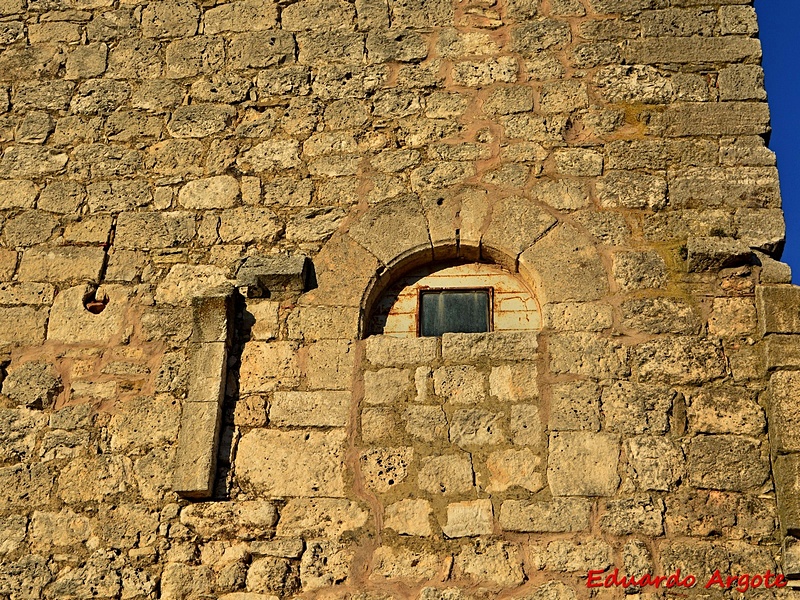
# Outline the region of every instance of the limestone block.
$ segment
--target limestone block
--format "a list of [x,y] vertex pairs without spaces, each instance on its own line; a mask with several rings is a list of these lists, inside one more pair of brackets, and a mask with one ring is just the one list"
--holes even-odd
[[303,555],[300,566],[301,583],[304,590],[312,591],[346,583],[351,570],[354,557],[354,550],[352,546],[348,546],[338,542],[315,541],[310,543],[308,549]]
[[284,29],[290,31],[317,30],[346,29],[352,29],[355,13],[352,5],[341,0],[304,0],[284,8],[281,14],[281,24]]
[[550,501],[537,501],[507,500],[502,503],[499,519],[501,527],[507,531],[541,533],[555,533],[584,531],[589,529],[590,523],[591,503],[588,499],[572,498],[555,498]]
[[683,300],[668,298],[643,298],[624,301],[621,306],[623,327],[636,331],[657,334],[661,333],[696,334],[700,329],[700,322],[691,305]]
[[12,515],[4,520],[0,525],[0,551],[0,555],[4,555],[12,553],[20,546],[26,536],[28,525],[28,519],[26,516]]
[[219,208],[229,208],[235,205],[239,195],[239,184],[233,176],[224,175],[189,182],[182,187],[178,196],[179,201],[184,208],[199,210]]
[[[796,433],[800,424],[800,405],[797,393],[800,388],[800,377],[796,371],[787,371],[785,372],[776,372],[771,376],[769,384],[769,418],[771,443],[773,451],[780,453],[800,452],[800,441]],[[757,433],[763,431],[763,422],[755,422],[762,427]],[[735,433],[749,434],[747,431],[736,431]],[[759,411],[758,416],[762,416]]]
[[[74,503],[94,501],[104,502],[127,491],[133,479],[132,474],[132,464],[130,458],[112,455],[99,455],[91,458],[80,456],[73,459],[64,467],[60,471],[58,478],[59,497],[66,503]],[[86,481],[92,481],[91,487],[86,485]]]
[[398,28],[415,28],[444,27],[452,25],[454,17],[454,10],[451,2],[443,0],[391,0],[392,26]]
[[[774,254],[784,241],[786,236],[786,226],[782,210],[775,208],[758,208],[754,209],[746,208],[741,208],[736,211],[734,223],[737,228],[738,238],[753,249],[758,249]],[[777,189],[774,189],[768,205],[773,205],[780,201]]]
[[238,32],[271,29],[275,26],[277,18],[277,6],[271,2],[256,2],[252,0],[244,0],[229,3],[207,10],[203,15],[204,27],[203,32],[208,35],[214,35],[221,32],[228,31]]
[[145,37],[154,38],[162,38],[185,37],[193,36],[197,30],[199,15],[199,10],[194,2],[185,2],[181,1],[175,2],[158,1],[149,4],[142,12],[142,33]]
[[263,142],[244,153],[237,161],[237,165],[246,171],[263,172],[269,172],[281,169],[288,169],[298,166],[300,162],[298,154],[300,146],[296,140],[287,140],[275,139]]
[[667,282],[666,263],[657,251],[625,251],[614,254],[612,272],[618,284],[623,291],[629,291],[638,289],[663,288]]
[[10,466],[0,468],[0,505],[5,510],[18,510],[22,507],[33,507],[47,505],[52,499],[56,474],[52,467],[40,464],[28,465],[18,463]]
[[71,111],[78,114],[110,114],[123,105],[131,94],[128,84],[119,81],[102,79],[93,79],[84,82],[78,88],[70,103]]
[[[586,108],[588,105],[588,97],[585,83],[579,80],[564,80],[560,81],[543,83],[539,101],[542,112],[549,113],[564,113]],[[593,171],[597,172],[597,166],[596,164]]]
[[456,568],[465,576],[469,577],[478,582],[485,582],[503,587],[515,587],[521,584],[525,578],[522,568],[522,559],[520,551],[516,544],[501,541],[495,542],[485,542],[479,539],[472,545],[465,546],[455,559]]
[[10,306],[21,305],[48,305],[52,304],[54,297],[54,290],[53,286],[47,283],[27,282],[21,282],[17,283],[0,283],[0,305]]
[[364,403],[374,405],[378,404],[393,405],[398,405],[409,398],[412,391],[411,371],[407,369],[388,368],[377,371],[364,371]]
[[683,63],[702,62],[713,56],[718,60],[733,63],[743,61],[749,58],[759,58],[761,54],[761,47],[757,40],[746,38],[735,38],[731,39],[708,37],[675,37],[669,38],[630,40],[622,47],[622,55],[629,64]]
[[773,333],[800,333],[800,287],[787,285],[756,286],[756,302],[759,320],[759,330],[762,335]]
[[5,249],[0,249],[0,281],[8,281],[12,278],[17,267],[17,253],[15,250]]
[[45,338],[45,331],[48,315],[48,309],[28,306],[0,308],[0,344],[25,345],[42,343]]
[[49,149],[35,145],[19,145],[7,147],[0,161],[0,175],[5,179],[19,179],[36,178],[57,173],[63,170],[67,163],[69,157],[65,154],[55,154]]
[[[168,45],[165,52],[166,62],[165,77],[172,78],[192,77],[197,75],[215,73],[223,67],[224,55],[224,40],[219,37],[202,35],[183,39],[177,39]],[[163,110],[164,104],[148,98],[149,94],[159,91],[174,94],[175,105],[179,105],[183,98],[184,92],[181,87],[173,92],[163,89],[152,90],[140,88],[139,97],[134,96],[134,102],[148,108],[154,104]]]
[[298,50],[298,62],[311,65],[336,63],[357,64],[363,61],[365,37],[363,33],[356,33],[337,30],[332,31],[315,31],[296,34]]
[[428,501],[417,499],[407,499],[387,506],[384,517],[384,528],[392,529],[401,535],[419,536],[423,537],[433,535],[433,530],[430,524],[430,518],[432,514],[432,507]]
[[124,403],[121,411],[111,417],[108,427],[112,451],[125,453],[135,448],[144,448],[165,446],[171,443],[177,438],[180,413],[176,404],[169,396],[159,396],[155,397],[140,397]]
[[74,91],[75,83],[61,80],[25,80],[17,82],[13,97],[13,104],[18,109],[63,110],[67,108]]
[[598,196],[603,207],[660,210],[666,205],[667,184],[664,178],[656,176],[627,171],[609,171],[598,183]]
[[780,455],[775,458],[773,470],[775,478],[778,509],[781,529],[784,533],[795,536],[800,535],[800,454],[790,454],[788,455]]
[[556,152],[554,157],[557,173],[564,175],[569,175],[581,177],[589,177],[602,175],[603,169],[603,155],[592,150],[578,149],[564,149]]
[[90,520],[67,509],[63,509],[59,512],[49,512],[35,511],[31,519],[30,528],[31,543],[34,549],[38,551],[46,550],[50,546],[69,546],[85,542],[92,533],[92,524]]
[[362,453],[360,459],[360,467],[367,487],[379,493],[387,493],[407,478],[409,468],[413,460],[413,447],[396,447],[394,448],[375,448]]
[[487,465],[490,475],[489,486],[485,489],[489,492],[502,492],[512,487],[518,486],[534,493],[545,487],[544,476],[542,472],[542,459],[527,448],[519,450],[504,450],[492,452],[487,459]]
[[740,241],[728,238],[689,237],[687,244],[688,256],[687,265],[690,272],[699,272],[719,269],[746,264],[753,254],[749,247]]
[[547,477],[553,496],[611,496],[616,490],[620,480],[617,472],[617,466],[619,458],[619,441],[613,434],[581,432],[562,432],[550,434],[548,465]]
[[299,306],[289,317],[288,321],[289,333],[289,338],[311,341],[326,339],[354,339],[358,337],[358,330],[360,313],[357,309],[349,307],[307,306]]
[[[213,492],[219,436],[221,424],[221,405],[217,402],[195,402],[189,401],[184,403],[181,415],[180,430],[177,441],[177,447],[172,487],[174,491],[186,497],[205,498],[210,497]],[[215,383],[219,386],[220,382],[218,378]]]
[[602,379],[626,376],[630,371],[628,364],[628,349],[616,341],[596,334],[586,333],[567,333],[552,336],[550,343],[550,369],[556,373],[569,373]]
[[355,502],[346,499],[330,498],[293,498],[283,507],[276,534],[285,537],[304,536],[304,537],[336,539],[346,533],[356,531],[366,526],[370,516],[367,510]]
[[653,498],[647,495],[638,495],[630,498],[617,499],[605,501],[604,511],[600,519],[601,530],[616,536],[621,536],[635,534],[650,536],[661,536],[664,530],[663,523],[664,504],[662,500]]
[[434,391],[436,395],[454,404],[473,404],[481,402],[485,399],[486,376],[474,367],[470,366],[456,366],[452,367],[441,367],[433,372]]
[[415,440],[429,443],[438,441],[448,439],[448,424],[446,415],[441,406],[412,406],[408,408],[404,414],[405,428],[406,432]]
[[729,553],[732,548],[708,541],[690,541],[676,541],[667,543],[661,546],[661,563],[666,572],[672,573],[679,567],[682,572],[695,574],[699,581],[707,581],[717,568],[720,562],[729,560]]
[[9,397],[16,405],[31,408],[51,408],[58,395],[63,389],[61,379],[53,373],[52,365],[48,363],[35,361],[37,362],[26,362],[19,366],[12,366],[2,384],[2,393]]
[[426,338],[396,338],[388,336],[369,336],[366,341],[366,358],[372,365],[379,366],[396,367],[418,363],[429,363],[436,359],[439,354],[439,339],[430,337]]
[[78,221],[74,221],[67,224],[64,229],[64,240],[70,243],[102,245],[107,244],[112,228],[113,221],[111,215],[100,215],[98,216],[87,216]]
[[[721,388],[700,391],[690,396],[687,412],[689,432],[697,433],[722,434],[728,433],[755,436],[762,434],[766,425],[764,411],[746,390],[738,388]],[[790,387],[783,387],[784,381],[780,387],[773,387],[773,399],[775,390],[781,391]],[[782,373],[773,375],[773,378],[779,377]],[[775,405],[773,400],[773,410]]]
[[479,409],[459,409],[454,412],[450,419],[449,437],[451,442],[461,447],[490,446],[500,444],[506,441],[508,436],[505,431],[503,415]]
[[39,188],[31,180],[20,180],[13,179],[9,180],[0,180],[0,209],[23,208],[33,208],[37,197],[39,193]]
[[115,243],[119,248],[139,249],[158,248],[167,248],[183,245],[190,241],[195,235],[195,216],[189,212],[144,212],[138,213],[124,212],[119,215],[117,223]]
[[[114,48],[109,53],[106,75],[116,79],[144,79],[160,77],[162,73],[163,61],[161,54],[161,44],[153,40],[142,39],[137,36],[119,40]],[[136,21],[131,30],[138,30],[139,25]],[[124,26],[120,21],[119,24]]]
[[[668,137],[676,137],[710,135],[761,135],[767,131],[769,122],[769,109],[765,103],[743,102],[726,102],[722,103],[687,103],[668,106],[663,116],[664,132]],[[757,40],[745,40],[757,46]],[[719,54],[713,55],[721,58]]]
[[735,435],[712,435],[695,437],[688,443],[686,455],[690,482],[697,487],[741,491],[761,485],[769,472],[769,462],[758,440]]
[[85,45],[81,45],[72,50],[66,60],[66,67],[65,78],[72,80],[88,79],[102,75],[106,69],[108,53],[108,46],[102,42],[95,42]]
[[389,25],[388,2],[385,0],[356,0],[355,5],[357,13],[357,19],[358,29],[362,31],[378,28],[387,28]]
[[645,386],[626,381],[616,381],[603,389],[601,402],[604,419],[604,429],[610,432],[625,434],[638,434],[647,433],[662,434],[667,431],[669,424],[669,416],[676,393],[667,387]]
[[426,39],[417,32],[405,30],[375,30],[368,33],[366,44],[369,61],[378,63],[395,61],[402,62],[414,62],[425,59],[428,54],[428,47]]
[[193,104],[179,107],[173,111],[172,116],[167,125],[168,133],[177,138],[203,138],[223,130],[235,115],[235,110],[228,105],[214,104]]
[[233,35],[229,42],[229,50],[227,56],[227,63],[230,68],[238,70],[253,68],[265,68],[294,62],[295,42],[292,34],[284,31],[270,31],[269,33],[261,32],[252,33],[250,32]]
[[501,115],[525,112],[532,110],[534,104],[533,91],[530,87],[524,86],[512,86],[510,87],[498,88],[491,92],[483,104],[483,111],[488,115]]
[[[75,212],[85,196],[89,207],[92,212],[110,212],[115,213],[148,205],[152,202],[152,193],[149,183],[145,180],[130,180],[124,181],[100,182],[89,184],[84,194],[83,189],[66,188],[62,190],[57,188],[55,192],[60,197],[52,199],[60,206],[69,202],[63,209],[56,212]],[[54,184],[50,184],[45,190],[43,196],[47,195]],[[76,207],[69,210],[72,206]]]
[[347,426],[351,394],[347,392],[318,391],[316,392],[275,392],[270,406],[269,417],[271,425],[282,427],[287,426],[321,427],[332,426]]
[[432,494],[438,494],[451,495],[468,493],[474,489],[472,464],[468,455],[463,453],[422,458],[418,478],[418,484],[421,489]]
[[26,210],[6,221],[3,231],[3,238],[7,246],[14,247],[25,247],[48,241],[58,224],[57,220],[50,215],[41,211],[33,210]]
[[388,201],[371,208],[361,219],[350,228],[349,235],[386,265],[390,267],[418,253],[427,253],[430,257],[430,245],[427,222],[419,204],[415,199],[403,198]]
[[300,370],[297,359],[297,345],[292,342],[249,342],[245,346],[241,359],[240,376],[240,390],[241,394],[268,392],[280,388],[290,388],[296,386],[300,379]]
[[[309,389],[350,389],[355,357],[355,350],[351,342],[338,340],[323,340],[306,346],[306,358],[304,362],[304,376]],[[254,332],[261,330],[254,328]]]
[[720,346],[712,340],[685,336],[656,340],[637,346],[634,351],[634,363],[638,369],[639,380],[643,382],[678,383],[701,383],[724,376],[726,372],[726,365]]
[[111,284],[98,287],[96,297],[109,299],[104,308],[98,315],[88,311],[84,306],[84,300],[88,292],[87,286],[76,286],[63,291],[56,297],[51,310],[48,331],[48,340],[58,341],[70,344],[88,343],[105,344],[123,333],[127,311],[130,289],[122,285]]
[[533,332],[492,332],[475,334],[463,333],[445,333],[442,337],[442,356],[445,361],[454,362],[473,363],[482,359],[497,360],[535,360],[538,346],[538,336]]
[[517,256],[533,244],[556,223],[555,219],[548,213],[527,199],[520,197],[513,196],[494,203],[492,210],[492,220],[481,240],[482,253],[486,254],[502,264],[510,264],[513,268]]
[[509,56],[475,61],[463,61],[455,63],[452,70],[452,80],[456,85],[474,88],[481,88],[497,83],[516,83],[519,67],[516,58]]
[[383,579],[416,582],[426,581],[434,578],[444,567],[443,560],[435,554],[423,550],[419,551],[401,547],[381,546],[372,554],[372,573],[369,580],[378,581]]
[[[371,408],[367,407],[362,410],[361,415],[361,437],[363,442],[368,443],[389,441],[396,436],[396,431],[401,428],[399,418],[397,413],[394,409],[381,407],[377,408]],[[445,434],[445,438],[447,429],[445,424]]]
[[[196,298],[218,292],[223,294],[232,290],[232,285],[226,276],[226,272],[221,268],[209,265],[190,265],[181,263],[174,265],[162,282],[156,289],[155,298],[158,303],[184,306],[190,303]],[[220,316],[226,315],[224,311]]]
[[236,472],[242,486],[251,493],[270,496],[342,497],[344,493],[344,458],[346,435],[343,430],[335,429],[325,432],[282,431],[255,429],[241,437],[236,462]]
[[195,595],[199,596],[210,593],[213,583],[213,571],[209,566],[205,565],[192,566],[179,563],[168,563],[165,567],[161,577],[161,595],[164,600],[177,600]]
[[518,404],[512,406],[510,411],[509,428],[513,443],[517,445],[533,446],[538,448],[544,446],[544,428],[538,406],[534,404]]
[[536,282],[543,303],[597,300],[608,292],[608,277],[596,249],[587,238],[570,226],[560,225],[550,232],[520,256],[520,272]]
[[[0,409],[0,433],[5,441],[3,447],[0,451],[0,459],[8,463],[20,460],[26,461],[32,458],[36,450],[37,433],[47,425],[47,416],[36,410],[30,410],[26,408],[15,408],[13,409]],[[2,554],[2,542],[0,542],[0,554]],[[4,384],[8,382],[7,377]]]
[[493,367],[489,376],[489,393],[502,402],[523,402],[538,398],[537,368],[534,362],[524,362],[515,364]]
[[590,568],[604,569],[611,565],[611,547],[599,538],[584,541],[558,540],[549,543],[546,548],[530,548],[535,558],[533,564],[538,564],[540,568],[545,568],[549,571],[586,573]]
[[452,503],[447,505],[447,524],[441,528],[447,538],[468,537],[482,535],[490,535],[493,531],[493,513],[491,500],[487,499]]
[[545,326],[557,331],[601,331],[612,326],[612,309],[610,305],[597,303],[559,303],[546,305],[543,309]]
[[221,536],[232,535],[239,537],[262,534],[271,532],[278,520],[278,514],[274,505],[266,501],[244,501],[240,502],[198,502],[187,505],[180,511],[180,522],[205,540],[217,538]]
[[571,41],[570,29],[567,24],[561,21],[553,19],[542,19],[521,23],[511,28],[511,44],[514,51],[528,57],[535,56],[541,51],[550,49],[555,50],[562,48]]
[[683,477],[686,467],[683,452],[669,439],[652,436],[641,436],[627,440],[626,451],[629,466],[632,471],[630,475],[639,490],[646,490],[668,491]]

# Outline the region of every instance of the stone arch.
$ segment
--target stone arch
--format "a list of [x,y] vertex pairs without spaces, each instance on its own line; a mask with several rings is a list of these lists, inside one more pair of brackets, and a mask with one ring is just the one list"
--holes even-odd
[[358,312],[358,338],[365,337],[370,308],[390,283],[414,268],[427,263],[451,260],[480,261],[494,263],[519,276],[534,293],[543,309],[550,303],[597,301],[609,292],[609,276],[593,239],[561,216],[533,200],[517,195],[492,200],[486,189],[462,188],[423,196],[405,196],[372,206],[354,218],[325,244],[315,259],[317,288],[302,297],[303,304],[346,308]]

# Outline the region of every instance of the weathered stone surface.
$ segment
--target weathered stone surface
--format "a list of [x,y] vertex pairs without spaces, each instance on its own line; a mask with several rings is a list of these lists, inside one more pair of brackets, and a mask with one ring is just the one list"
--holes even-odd
[[51,408],[58,395],[63,389],[62,381],[54,372],[51,364],[40,362],[27,362],[11,371],[3,381],[2,392],[10,398],[17,405],[32,408]]
[[800,311],[797,307],[800,303],[800,291],[797,287],[786,285],[766,285],[756,287],[756,301],[759,319],[759,328],[762,335],[773,333],[797,333],[800,329]]
[[664,508],[663,501],[644,495],[630,498],[607,500],[605,504],[605,510],[600,519],[601,530],[617,536],[636,534],[651,536],[660,536],[663,532],[663,516]]
[[338,497],[344,495],[344,445],[346,437],[343,431],[336,429],[326,432],[298,432],[256,429],[243,436],[239,444],[237,463],[237,473],[243,486],[255,493],[276,496]]
[[570,333],[553,336],[550,341],[550,369],[556,373],[569,373],[600,378],[613,378],[627,375],[630,371],[628,364],[628,349],[612,339],[589,333]]
[[480,500],[452,503],[447,506],[447,524],[441,528],[447,538],[467,537],[490,534],[493,532],[493,513],[491,499]]
[[543,470],[543,462],[540,456],[536,455],[530,449],[526,448],[521,450],[507,450],[492,452],[487,459],[487,467],[490,473],[490,484],[486,490],[492,492],[501,492],[512,487],[518,486],[533,492],[541,490],[545,485]]
[[[774,450],[782,453],[797,452],[800,448],[800,442],[793,434],[800,420],[800,409],[797,404],[796,393],[800,380],[796,372],[790,371],[788,372],[776,372],[770,377],[769,391],[770,395],[769,410],[769,421],[772,426],[771,433]],[[736,433],[753,434],[747,431],[737,431]]]
[[545,302],[588,301],[598,299],[608,291],[608,277],[596,249],[588,238],[567,225],[560,225],[520,255],[520,270],[536,282]]
[[[746,390],[735,388],[722,388],[703,391],[691,396],[687,411],[689,430],[695,433],[722,434],[726,433],[747,435],[755,437],[763,433],[766,423],[764,411]],[[779,387],[773,386],[772,390],[785,390],[792,389],[789,385]],[[772,375],[779,380],[782,373]],[[773,411],[776,406],[773,392]]]
[[471,545],[464,547],[456,558],[455,563],[458,570],[475,581],[484,582],[504,587],[514,587],[524,582],[524,574],[522,568],[522,560],[519,549],[515,544],[504,542],[484,542],[480,540]]
[[432,494],[441,494],[450,495],[467,493],[473,489],[473,471],[471,462],[467,454],[453,454],[443,456],[423,458],[419,469],[418,482],[420,488]]
[[434,338],[395,338],[387,336],[370,336],[366,341],[366,358],[372,365],[394,367],[409,364],[429,362],[437,357],[439,350],[438,340]]
[[650,490],[665,491],[669,490],[683,477],[686,467],[683,451],[669,439],[652,436],[639,436],[626,441],[626,452],[628,456],[628,463],[631,470],[629,474],[639,490]]
[[473,362],[485,357],[497,360],[534,360],[538,346],[538,336],[532,332],[493,332],[484,334],[446,333],[442,336],[442,356],[444,360],[455,362]]
[[666,432],[669,426],[669,415],[676,393],[666,387],[638,385],[627,381],[618,381],[603,389],[601,403],[605,429],[611,432],[626,434],[638,434],[647,433],[662,434]]
[[634,362],[638,371],[638,377],[641,382],[651,382],[673,384],[700,383],[707,382],[724,376],[726,372],[726,364],[720,347],[711,340],[695,337],[682,336],[646,342],[634,348]]
[[396,580],[418,582],[430,580],[443,568],[442,560],[434,553],[423,551],[417,551],[401,547],[381,546],[374,551],[372,558],[372,569],[371,580]]
[[421,536],[429,536],[434,533],[430,523],[430,518],[432,514],[432,508],[427,500],[407,499],[387,506],[384,518],[384,527],[391,529],[402,535]]
[[300,379],[300,369],[297,359],[297,344],[289,342],[251,342],[246,345],[241,357],[240,378],[240,392],[244,394],[267,392],[280,388],[290,388],[296,385]]
[[591,505],[589,500],[577,498],[555,498],[551,501],[541,501],[529,502],[517,500],[507,500],[502,503],[499,518],[500,524],[505,530],[523,532],[546,533],[575,532],[589,529]]
[[350,407],[350,392],[319,391],[317,392],[275,392],[270,405],[269,416],[270,422],[277,426],[309,426],[314,427],[337,426],[346,426]]
[[281,511],[281,517],[276,531],[277,535],[286,537],[301,536],[331,538],[337,538],[347,532],[356,531],[368,524],[369,512],[356,503],[345,499],[325,498],[297,498],[289,501]]
[[84,286],[76,286],[63,291],[56,297],[51,312],[47,339],[71,344],[84,343],[106,344],[121,334],[125,320],[129,295],[129,288],[119,285],[109,284],[98,288],[98,298],[107,298],[108,302],[102,312],[95,314],[84,308],[84,300],[89,290]]
[[687,445],[687,463],[690,481],[698,487],[741,491],[761,485],[769,473],[769,464],[758,440],[736,435],[711,435],[692,438]]
[[600,388],[592,382],[573,382],[551,386],[551,396],[549,426],[550,431],[562,431],[577,430],[598,431],[600,427]]
[[449,436],[452,443],[464,448],[479,446],[492,446],[506,441],[507,437],[502,422],[502,415],[479,409],[460,409],[455,411],[450,419],[450,425]]
[[602,433],[580,432],[551,433],[550,438],[547,477],[553,496],[610,496],[615,492],[620,480],[617,470],[620,450],[618,439],[614,436]]
[[498,202],[493,206],[491,224],[481,239],[482,251],[486,251],[490,257],[497,253],[496,260],[502,264],[509,260],[514,261],[519,254],[523,252],[533,244],[557,222],[551,215],[529,200],[514,196]]

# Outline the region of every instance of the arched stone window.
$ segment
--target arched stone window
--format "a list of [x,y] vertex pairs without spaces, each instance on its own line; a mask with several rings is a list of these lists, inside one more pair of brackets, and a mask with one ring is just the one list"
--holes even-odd
[[371,308],[367,330],[368,335],[380,334],[398,337],[433,336],[446,332],[521,331],[535,331],[541,329],[541,310],[535,296],[517,276],[496,265],[481,263],[451,263],[429,263],[400,276],[387,287]]

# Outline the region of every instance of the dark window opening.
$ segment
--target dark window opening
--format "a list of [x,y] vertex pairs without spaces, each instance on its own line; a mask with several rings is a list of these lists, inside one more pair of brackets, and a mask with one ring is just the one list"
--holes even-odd
[[433,336],[440,336],[444,333],[477,333],[490,331],[491,319],[491,289],[469,290],[421,290],[419,297],[419,335],[424,337]]

